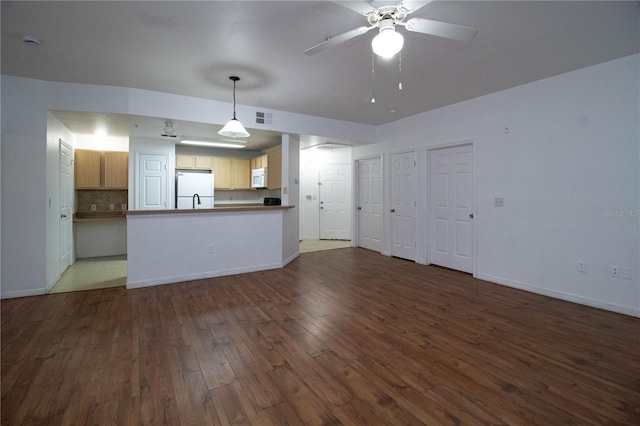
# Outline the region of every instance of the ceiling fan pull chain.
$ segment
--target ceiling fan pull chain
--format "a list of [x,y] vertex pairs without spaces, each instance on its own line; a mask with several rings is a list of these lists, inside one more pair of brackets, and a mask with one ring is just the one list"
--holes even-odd
[[371,92],[372,96],[370,101],[373,105],[375,103],[374,90],[375,70],[375,55],[372,51],[372,62],[371,77],[372,75]]
[[402,52],[399,52],[399,57],[398,55],[399,61],[399,82],[398,87],[399,91],[402,91],[403,89],[401,71],[402,73]]

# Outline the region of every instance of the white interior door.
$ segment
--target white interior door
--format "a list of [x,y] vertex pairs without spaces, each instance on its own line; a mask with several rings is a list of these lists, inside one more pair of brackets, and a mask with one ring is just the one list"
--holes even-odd
[[59,264],[60,274],[62,274],[71,263],[71,256],[73,244],[72,221],[72,198],[74,188],[73,181],[73,149],[60,138],[59,144],[60,159],[60,177],[59,200],[60,217],[59,228],[59,242],[60,246],[59,251],[60,255]]
[[350,229],[350,197],[351,179],[350,166],[345,164],[339,164],[335,165],[320,165],[320,239],[351,240]]
[[473,234],[472,211],[473,189],[473,163],[472,144],[463,146],[439,149],[432,152],[431,157],[430,177],[431,187],[431,223],[430,227],[431,263],[466,272],[472,273],[473,265]]
[[364,248],[381,252],[382,228],[382,170],[380,158],[358,160],[358,172],[359,176],[358,195],[358,246]]
[[138,161],[138,187],[137,196],[138,208],[142,210],[167,209],[168,191],[168,181],[167,156],[155,154],[139,154]]
[[416,243],[415,236],[416,229],[415,222],[415,208],[416,164],[414,152],[393,154],[391,158],[391,177],[392,181],[391,196],[391,211],[392,243],[391,252],[392,256],[398,257],[410,260],[415,260]]

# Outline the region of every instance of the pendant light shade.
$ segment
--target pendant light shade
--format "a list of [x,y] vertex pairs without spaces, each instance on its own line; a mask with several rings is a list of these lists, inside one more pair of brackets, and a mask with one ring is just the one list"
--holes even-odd
[[389,19],[381,22],[379,34],[375,36],[372,42],[372,49],[376,55],[380,56],[387,59],[392,57],[397,53],[401,51],[404,43],[404,39],[402,35],[395,31],[393,20]]
[[233,116],[231,120],[218,132],[221,136],[237,138],[245,138],[250,136],[250,135],[241,123],[237,120],[236,115],[236,99],[235,94],[236,86],[236,82],[240,80],[240,78],[236,76],[230,76],[229,79],[233,81]]

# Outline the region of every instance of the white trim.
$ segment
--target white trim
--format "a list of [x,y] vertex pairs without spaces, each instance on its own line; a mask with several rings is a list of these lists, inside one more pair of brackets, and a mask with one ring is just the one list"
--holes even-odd
[[640,318],[640,309],[636,308],[598,300],[577,295],[538,287],[529,284],[484,274],[478,274],[477,278],[489,282],[510,287],[529,292],[567,301],[619,313]]
[[20,290],[5,292],[3,292],[0,297],[2,299],[6,299],[24,297],[46,295],[46,290],[42,288],[38,289]]
[[[131,289],[184,282],[232,275],[276,269],[280,269],[284,267],[285,263],[283,261],[282,263],[278,263],[224,270],[210,271],[201,273],[184,275],[158,278],[146,280],[131,281],[127,281],[126,286],[127,289]],[[289,257],[288,261],[294,260]]]

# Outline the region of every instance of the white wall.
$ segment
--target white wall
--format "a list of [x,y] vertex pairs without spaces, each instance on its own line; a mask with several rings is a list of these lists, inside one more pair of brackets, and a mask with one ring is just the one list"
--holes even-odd
[[[429,147],[466,140],[474,140],[477,154],[475,190],[476,206],[474,225],[477,229],[477,276],[490,281],[634,315],[640,316],[640,210],[639,55],[633,55],[421,114],[379,127],[379,144],[354,148],[354,157],[360,157],[417,148],[424,154]],[[608,265],[631,267],[634,273],[631,280],[609,277]],[[426,217],[428,204],[425,191],[418,194],[418,217]],[[419,154],[418,176],[426,176],[426,155]],[[493,207],[495,196],[504,196],[504,208]],[[586,261],[587,273],[577,272],[578,260]],[[425,246],[429,236],[425,232],[417,237]],[[390,239],[389,230],[385,229],[385,238]]]
[[2,75],[2,119],[1,169],[2,223],[2,265],[1,269],[2,281],[1,295],[22,296],[44,293],[46,282],[45,263],[45,218],[47,210],[46,177],[46,112],[43,108],[45,83],[21,79],[8,81],[6,77]]
[[319,224],[320,218],[319,213],[320,191],[318,183],[320,178],[320,166],[332,164],[351,164],[351,148],[341,148],[332,150],[324,149],[306,149],[301,151],[300,158],[300,239],[319,239]]
[[109,220],[100,220],[82,221],[74,223],[74,242],[77,258],[87,258],[109,256],[122,255],[127,254],[127,246],[126,221],[123,219],[111,219]]

